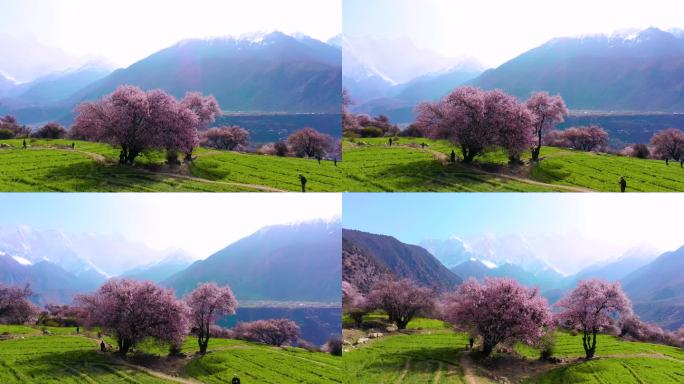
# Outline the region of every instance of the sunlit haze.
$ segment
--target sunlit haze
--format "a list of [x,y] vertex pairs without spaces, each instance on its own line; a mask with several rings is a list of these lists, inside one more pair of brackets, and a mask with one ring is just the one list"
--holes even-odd
[[3,208],[3,213],[0,217],[0,225],[26,225],[38,230],[53,229],[69,233],[120,234],[130,241],[143,243],[155,249],[182,248],[198,258],[204,258],[265,226],[337,217],[341,216],[341,196],[337,194],[287,194],[241,193],[221,194],[199,193],[178,194],[132,193],[100,194],[65,194],[23,193],[19,194],[0,194],[0,204]]
[[406,243],[417,244],[426,239],[446,239],[452,237],[471,239],[487,235],[503,236],[516,235],[535,240],[533,244],[543,247],[544,255],[553,263],[575,268],[607,259],[613,259],[636,247],[649,246],[660,252],[676,249],[684,245],[681,229],[684,207],[680,194],[534,194],[461,193],[457,194],[424,193],[406,194],[346,194],[343,199],[344,210],[343,227],[392,236]]
[[5,36],[22,41],[33,40],[43,45],[64,51],[70,55],[91,59],[105,59],[117,67],[124,67],[153,53],[186,38],[199,38],[230,35],[235,36],[259,31],[264,32],[277,30],[290,34],[299,32],[324,41],[341,33],[341,0],[198,0],[190,1],[168,0],[122,0],[114,1],[62,0],[0,0],[0,46]]
[[605,33],[634,28],[657,27],[665,30],[683,26],[680,3],[666,0],[642,1],[606,1],[584,0],[549,2],[534,0],[507,1],[501,0],[467,1],[437,0],[377,0],[373,1],[353,0],[344,0],[343,11],[343,31],[345,35],[384,38],[408,37],[419,47],[431,49],[446,56],[457,57],[464,55],[476,57],[486,66],[495,67],[510,59],[555,37],[600,33]]

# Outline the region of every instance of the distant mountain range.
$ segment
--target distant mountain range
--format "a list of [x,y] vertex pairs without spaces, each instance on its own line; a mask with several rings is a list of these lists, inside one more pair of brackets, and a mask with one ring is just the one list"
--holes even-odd
[[145,280],[159,283],[182,271],[192,264],[194,260],[189,254],[182,250],[175,251],[163,259],[152,263],[136,267],[125,272],[120,276],[122,277],[145,281]]
[[634,247],[620,256],[605,261],[588,263],[586,267],[572,274],[564,275],[547,266],[522,250],[519,237],[513,236],[494,237],[485,235],[480,243],[467,243],[455,237],[447,240],[429,240],[421,242],[422,247],[402,243],[393,237],[345,229],[343,233],[343,279],[355,285],[363,292],[367,292],[379,277],[388,274],[409,278],[425,286],[436,288],[443,291],[452,289],[463,280],[474,278],[481,281],[488,277],[505,277],[514,279],[525,285],[538,287],[552,305],[575,286],[578,281],[595,278],[620,282],[633,304],[636,312],[643,320],[655,323],[672,331],[684,325],[684,263],[684,246],[675,251],[662,253],[648,246]]
[[183,41],[153,54],[123,69],[119,69],[105,76],[100,72],[79,71],[52,75],[48,79],[36,80],[32,85],[17,86],[4,91],[0,79],[0,114],[15,114],[22,123],[35,124],[55,120],[68,125],[73,119],[73,109],[79,102],[97,99],[111,92],[119,85],[130,84],[146,89],[161,88],[179,98],[190,90],[215,95],[224,111],[306,113],[339,113],[341,100],[341,50],[339,46],[328,44],[303,35],[290,36],[279,32],[267,33],[236,38],[192,39]]
[[337,302],[341,301],[341,268],[340,259],[341,223],[339,219],[330,222],[320,221],[305,222],[293,225],[281,225],[266,227],[234,243],[203,260],[197,261],[187,268],[165,280],[163,284],[176,290],[178,295],[183,295],[196,287],[199,282],[213,281],[219,284],[229,284],[239,300]]
[[[358,112],[375,114],[384,113],[400,123],[413,121],[412,109],[417,100],[435,100],[459,85],[468,84],[487,89],[499,88],[524,100],[534,91],[543,90],[562,96],[571,110],[683,112],[684,108],[684,38],[681,32],[649,28],[609,35],[596,35],[555,38],[512,59],[496,68],[489,69],[480,74],[473,72],[444,73],[431,76],[428,85],[407,88],[400,97],[389,97],[385,94],[368,95],[363,92],[365,85],[362,77],[349,79],[345,76],[344,85],[350,89],[351,96],[360,100],[355,108]],[[369,75],[367,82],[375,88],[378,80]]]
[[389,273],[402,278],[408,278],[424,286],[443,291],[450,290],[462,282],[461,278],[450,271],[425,249],[418,246],[403,243],[393,237],[352,230],[344,229],[342,234],[343,238],[343,263],[344,267],[343,278],[366,291],[371,288],[374,281],[383,274]]
[[[341,268],[340,259],[341,224],[339,218],[329,222],[320,220],[291,224],[265,227],[203,260],[195,261],[183,250],[173,249],[158,251],[127,241],[120,236],[98,235],[75,235],[53,230],[36,230],[26,226],[0,227],[0,283],[19,285],[30,283],[35,293],[35,301],[39,303],[69,303],[75,293],[91,292],[111,276],[153,281],[175,289],[179,297],[196,287],[198,283],[211,281],[230,285],[239,300],[257,302],[316,302],[333,306],[340,301]],[[144,260],[158,260],[145,264]]]
[[[433,99],[441,96],[453,88],[453,84],[460,84],[473,78],[480,74],[485,69],[477,60],[467,57],[453,58],[444,56],[430,50],[417,48],[409,38],[384,39],[344,36],[342,40],[343,54],[343,85],[349,91],[354,103],[352,108],[355,112],[375,115],[385,113],[401,113],[410,115],[413,107],[418,101]],[[395,57],[400,51],[401,59]]]
[[597,35],[577,37],[556,38],[513,59],[492,70],[487,70],[471,83],[486,89],[500,88],[521,98],[527,98],[534,90],[546,90],[553,94],[560,93],[570,109],[597,110],[661,111],[678,112],[684,111],[684,95],[681,90],[684,83],[684,39],[653,27],[626,35]]
[[684,272],[684,246],[674,251],[664,253],[651,262],[637,269],[621,279],[624,289],[632,300],[636,311],[644,320],[656,322],[662,326],[672,330],[677,329],[684,325]]

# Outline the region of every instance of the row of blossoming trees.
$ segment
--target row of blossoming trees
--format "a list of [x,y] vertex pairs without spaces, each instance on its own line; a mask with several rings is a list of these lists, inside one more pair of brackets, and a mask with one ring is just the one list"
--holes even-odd
[[[166,150],[170,161],[174,161],[177,153],[183,153],[186,160],[191,160],[193,150],[200,144],[211,148],[227,150],[243,150],[249,146],[249,132],[243,128],[235,126],[208,128],[222,112],[214,96],[204,96],[197,92],[188,92],[184,98],[179,100],[159,89],[144,91],[136,86],[119,86],[114,92],[97,101],[81,103],[76,109],[76,120],[70,131],[71,138],[105,142],[120,148],[119,162],[123,164],[132,164],[138,155],[148,150]],[[312,128],[304,128],[291,134],[285,143],[286,149],[277,154],[323,158],[333,152],[334,140],[328,135],[320,133]]]
[[[148,281],[143,282],[129,279],[110,279],[94,293],[79,295],[75,298],[75,307],[69,307],[69,311],[74,312],[79,324],[103,328],[115,338],[120,354],[125,355],[142,340],[150,338],[170,344],[170,354],[178,353],[185,338],[190,334],[196,335],[200,353],[205,354],[211,337],[220,336],[280,346],[296,342],[300,335],[300,328],[295,322],[285,319],[260,320],[247,323],[240,323],[232,329],[227,330],[216,326],[216,321],[225,316],[234,314],[238,306],[238,302],[229,286],[220,287],[214,283],[199,284],[197,288],[181,299],[176,298],[173,291]],[[40,317],[38,308],[28,300],[32,293],[28,287],[23,288],[0,285],[0,323],[21,324],[33,322]],[[67,311],[66,307],[61,307],[59,311],[48,307],[50,314],[56,317],[57,312]]]
[[546,299],[541,296],[538,289],[527,288],[513,279],[503,278],[487,278],[481,283],[472,278],[438,299],[431,289],[419,286],[410,280],[384,276],[365,295],[349,282],[343,281],[343,309],[359,329],[363,326],[363,315],[378,309],[387,314],[389,320],[401,330],[417,315],[437,317],[453,325],[457,331],[467,332],[472,336],[480,339],[482,352],[486,357],[499,345],[512,346],[516,341],[539,347],[545,352],[544,341],[552,337],[557,327],[581,332],[586,358],[592,358],[596,352],[598,334],[604,332],[616,333],[625,338],[680,345],[684,342],[684,327],[676,334],[671,334],[654,325],[643,323],[632,311],[631,303],[618,284],[597,280],[580,281],[573,290],[555,304],[557,312],[553,313]]
[[[595,125],[572,127],[561,131],[554,129],[557,124],[562,123],[569,112],[562,97],[558,95],[552,96],[545,92],[534,92],[527,101],[522,101],[498,89],[490,91],[468,86],[458,88],[438,101],[420,103],[415,110],[417,115],[414,124],[401,131],[383,115],[374,118],[349,112],[348,108],[352,101],[347,92],[343,92],[343,128],[347,137],[408,136],[447,140],[460,147],[464,162],[469,163],[478,156],[495,149],[504,149],[512,162],[518,162],[522,153],[529,150],[533,161],[538,161],[542,145],[561,147],[585,151],[603,151],[607,149],[609,136],[605,130]],[[669,159],[684,162],[684,133],[679,129],[671,128],[656,132],[650,142],[650,147],[645,144],[636,144],[628,147],[623,154],[644,158]]]

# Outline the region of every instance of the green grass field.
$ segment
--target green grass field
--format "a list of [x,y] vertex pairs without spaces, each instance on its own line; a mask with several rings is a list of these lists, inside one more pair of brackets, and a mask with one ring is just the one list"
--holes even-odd
[[[307,177],[307,191],[316,192],[373,191],[587,191],[618,191],[619,176],[626,176],[629,191],[684,191],[684,171],[676,162],[667,167],[662,161],[636,159],[613,155],[589,153],[549,147],[542,148],[543,160],[537,165],[510,167],[503,152],[493,152],[477,158],[473,165],[445,162],[453,148],[458,155],[459,150],[447,142],[400,137],[394,146],[387,146],[387,138],[368,138],[343,141],[344,159],[336,165],[329,161],[269,156],[198,148],[195,153],[196,159],[184,174],[175,173],[163,167],[164,155],[155,151],[138,157],[135,167],[117,165],[118,150],[106,144],[75,141],[76,147],[72,150],[70,140],[29,140],[29,149],[22,149],[22,140],[0,140],[0,145],[7,144],[11,148],[0,148],[0,191],[218,191],[229,192],[252,191],[300,191],[299,174]],[[424,150],[419,146],[423,142],[428,145]],[[527,153],[522,160],[529,160]]]
[[[0,383],[173,383],[174,378],[122,362],[111,355],[99,353],[97,341],[83,334],[76,334],[76,328],[67,328],[0,325],[0,335],[8,339],[0,340]],[[298,348],[279,348],[236,340],[214,339],[210,341],[208,354],[200,357],[194,355],[198,350],[196,339],[187,337],[181,349],[188,357],[178,381],[186,379],[209,383],[228,383],[236,374],[246,383],[341,383],[341,359],[322,352],[311,352]],[[165,359],[169,347],[151,342],[142,342],[131,354],[159,355],[159,359]],[[43,335],[44,328],[49,331],[51,335]]]
[[[357,346],[343,355],[343,369],[346,383],[467,383],[466,372],[477,383],[493,382],[485,366],[471,362],[465,367],[462,358],[468,338],[466,334],[456,333],[448,329],[448,325],[436,320],[426,319],[416,319],[412,328],[422,330],[412,334],[395,334],[370,341],[366,344]],[[565,332],[557,332],[555,356],[563,358],[567,363],[549,366],[540,373],[521,380],[531,383],[666,383],[684,383],[684,349],[655,344],[622,341],[614,336],[600,335],[597,344],[597,359],[587,362],[581,359],[584,355],[580,336],[574,336]],[[517,365],[530,363],[538,359],[539,351],[530,347],[519,345],[515,348],[523,361],[508,363]],[[366,316],[365,321],[380,321],[384,316],[377,314]]]
[[167,170],[158,171],[165,161],[162,153],[154,152],[142,155],[136,159],[136,167],[117,165],[118,150],[106,144],[75,141],[75,150],[71,149],[72,140],[29,140],[27,149],[22,149],[22,140],[0,140],[0,145],[5,144],[11,148],[0,148],[0,191],[146,191],[213,192],[276,191],[281,190],[300,191],[299,174],[303,174],[308,178],[307,191],[340,191],[343,185],[338,176],[340,170],[330,161],[323,161],[320,165],[316,160],[268,156],[222,151],[210,151],[200,148],[194,154],[197,158],[188,175],[173,174]]
[[[460,150],[445,141],[436,141],[419,138],[401,138],[390,147],[386,138],[366,138],[344,141],[344,169],[348,175],[367,182],[367,190],[406,191],[559,191],[590,190],[619,192],[618,180],[621,175],[628,181],[627,191],[684,191],[684,170],[674,161],[667,167],[663,161],[639,159],[614,155],[590,153],[559,148],[545,147],[541,150],[542,161],[537,165],[528,165],[524,167],[509,167],[506,155],[500,152],[493,152],[477,158],[472,166],[445,163],[452,149],[460,157]],[[529,154],[524,154],[522,160],[529,161]],[[420,147],[421,143],[427,143],[425,150]]]

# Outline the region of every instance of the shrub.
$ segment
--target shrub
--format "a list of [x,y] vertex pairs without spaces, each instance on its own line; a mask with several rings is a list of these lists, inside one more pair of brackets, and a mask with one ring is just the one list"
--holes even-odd
[[238,339],[266,344],[280,346],[296,342],[300,335],[300,327],[294,322],[287,319],[270,319],[268,320],[258,320],[251,322],[242,322],[237,324],[233,329],[233,336]]
[[66,137],[67,133],[66,129],[60,125],[54,122],[50,122],[42,127],[32,134],[33,137],[47,139],[58,139]]
[[241,150],[245,148],[249,145],[249,140],[250,136],[247,130],[238,126],[226,126],[224,127],[212,128],[202,134],[200,144],[204,147],[225,150]]
[[342,356],[342,339],[339,337],[333,337],[324,345],[323,350],[335,356]]
[[0,139],[13,139],[15,136],[15,132],[9,129],[0,129]]
[[416,125],[412,124],[411,124],[406,128],[404,129],[399,132],[399,136],[404,137],[414,137],[418,138],[420,137],[424,137],[424,135],[421,129],[419,129]]
[[384,135],[382,129],[372,126],[361,127],[360,133],[361,137],[365,138],[374,137],[380,137]]

